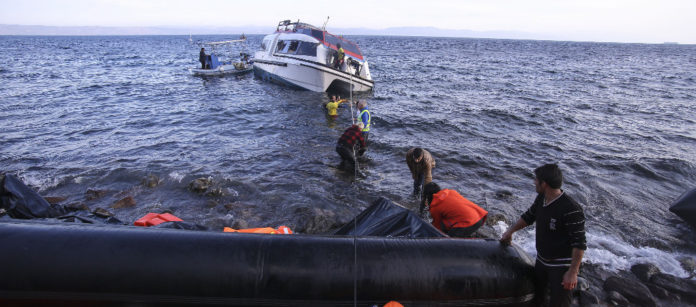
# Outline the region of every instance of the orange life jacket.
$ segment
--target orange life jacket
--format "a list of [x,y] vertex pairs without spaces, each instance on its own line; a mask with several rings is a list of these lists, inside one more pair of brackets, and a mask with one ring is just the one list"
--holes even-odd
[[171,214],[167,213],[160,214],[154,213],[149,213],[134,222],[134,226],[139,226],[146,227],[158,225],[165,222],[179,221],[183,221],[183,220]]
[[435,227],[444,232],[448,232],[451,228],[456,227],[464,228],[474,225],[482,219],[487,216],[488,212],[482,208],[462,196],[456,191],[448,189],[444,189],[434,194],[430,207],[430,212],[433,219],[432,223]]
[[280,226],[276,229],[269,227],[257,228],[239,229],[235,229],[228,227],[224,227],[223,231],[226,232],[255,233],[274,234],[291,234],[293,233],[291,229],[289,227],[285,226]]

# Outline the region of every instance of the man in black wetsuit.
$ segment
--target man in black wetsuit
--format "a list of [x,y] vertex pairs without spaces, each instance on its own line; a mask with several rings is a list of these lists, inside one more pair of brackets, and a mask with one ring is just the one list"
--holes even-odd
[[538,194],[532,206],[522,215],[520,219],[501,236],[500,243],[505,244],[510,244],[513,233],[536,222],[536,246],[537,254],[535,266],[536,284],[535,300],[537,306],[542,305],[546,295],[546,288],[550,287],[550,299],[549,306],[570,306],[572,298],[572,290],[577,286],[577,277],[586,246],[585,229],[584,225],[585,219],[584,212],[578,203],[560,189],[563,181],[562,173],[556,164],[547,164],[535,169],[535,187]]

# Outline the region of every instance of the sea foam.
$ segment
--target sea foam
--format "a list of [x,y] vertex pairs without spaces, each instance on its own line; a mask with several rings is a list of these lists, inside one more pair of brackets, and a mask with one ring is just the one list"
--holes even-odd
[[[620,270],[630,270],[631,266],[641,263],[650,263],[656,265],[662,272],[683,278],[687,278],[691,275],[683,269],[678,259],[684,257],[695,257],[696,255],[689,255],[677,252],[667,252],[651,247],[636,247],[611,235],[599,233],[586,232],[587,248],[584,254],[583,262],[596,264],[609,271],[616,272]],[[533,258],[536,258],[535,235],[535,229],[532,227],[517,231],[513,236],[513,243],[517,244]],[[509,227],[505,222],[500,221],[493,227],[500,236]]]

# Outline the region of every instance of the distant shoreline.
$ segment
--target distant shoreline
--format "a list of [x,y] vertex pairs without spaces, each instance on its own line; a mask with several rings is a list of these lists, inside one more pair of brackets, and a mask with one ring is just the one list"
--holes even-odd
[[[203,27],[183,27],[171,26],[149,27],[119,27],[97,26],[55,26],[33,25],[18,25],[0,24],[0,36],[144,36],[165,35],[169,36],[182,35],[228,35],[233,34],[260,35],[270,34],[276,29],[272,26]],[[443,29],[432,27],[393,27],[382,29],[354,28],[328,28],[331,33],[340,35],[383,36],[426,37],[451,38],[497,39],[559,41],[613,43],[659,44],[682,45],[686,43],[671,41],[645,42],[579,39],[573,39],[553,34],[520,32],[521,31],[482,31]]]

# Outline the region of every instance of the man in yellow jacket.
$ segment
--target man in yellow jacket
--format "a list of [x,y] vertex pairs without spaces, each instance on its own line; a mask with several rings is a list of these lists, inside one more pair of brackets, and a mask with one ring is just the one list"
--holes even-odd
[[346,101],[344,100],[346,99],[336,99],[336,96],[332,96],[330,101],[325,105],[326,109],[327,109],[328,115],[335,119],[337,116],[337,110],[340,104]]

